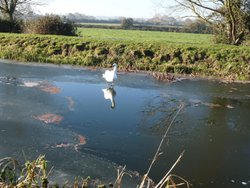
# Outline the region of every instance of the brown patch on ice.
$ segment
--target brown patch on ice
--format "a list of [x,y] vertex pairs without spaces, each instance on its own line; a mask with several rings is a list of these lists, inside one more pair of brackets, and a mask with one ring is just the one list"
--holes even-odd
[[74,111],[75,102],[72,97],[66,97],[68,101],[68,108],[70,111]]
[[155,72],[153,72],[152,76],[157,80],[165,82],[172,82],[176,81],[176,80],[175,76],[167,73]]
[[41,81],[37,82],[25,81],[27,82],[23,82],[22,86],[27,87],[37,87],[43,91],[51,94],[55,94],[60,92],[60,88],[57,87],[51,84],[50,82],[46,81]]
[[87,141],[86,137],[83,136],[79,134],[77,134],[78,144],[75,145],[74,148],[78,153],[78,150],[79,146],[85,145],[87,142]]
[[40,115],[35,117],[34,118],[47,124],[53,123],[55,124],[59,124],[63,119],[63,117],[59,115],[53,114],[42,114],[44,115]]
[[84,145],[88,142],[87,141],[86,137],[85,137],[81,135],[77,135],[77,136],[79,143],[77,144],[82,145]]
[[60,148],[66,148],[73,149],[78,152],[79,152],[79,147],[85,145],[87,142],[87,140],[85,136],[79,134],[75,134],[75,138],[77,143],[62,143],[51,146],[50,147],[55,149]]
[[42,81],[39,87],[42,91],[52,94],[56,94],[60,92],[60,88],[57,87],[52,85],[52,84],[46,81],[43,82]]

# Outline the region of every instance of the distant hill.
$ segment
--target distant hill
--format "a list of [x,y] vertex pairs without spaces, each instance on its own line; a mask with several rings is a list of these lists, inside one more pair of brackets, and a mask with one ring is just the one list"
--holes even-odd
[[[71,14],[62,15],[67,19],[73,21],[77,23],[107,23],[120,24],[123,17],[99,17],[89,16],[84,14],[78,13],[69,13]],[[133,18],[134,22],[134,24],[141,25],[156,25],[175,26],[180,26],[184,25],[184,21],[183,20],[179,20],[173,17],[171,17],[164,15],[158,15],[160,14],[156,15],[152,18],[148,19],[144,18]]]

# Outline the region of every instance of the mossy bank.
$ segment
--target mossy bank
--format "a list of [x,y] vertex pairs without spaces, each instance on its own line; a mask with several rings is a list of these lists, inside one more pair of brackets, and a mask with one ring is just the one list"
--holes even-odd
[[31,62],[49,63],[58,64],[67,64],[84,66],[107,67],[114,63],[118,64],[120,70],[129,71],[138,70],[164,72],[182,74],[187,74],[201,76],[215,77],[233,80],[250,80],[250,48],[241,46],[217,45],[200,44],[164,43],[151,41],[147,42],[136,41],[113,38],[104,39],[106,38],[74,37],[43,35],[11,34],[6,34],[0,33],[0,58],[7,59]]

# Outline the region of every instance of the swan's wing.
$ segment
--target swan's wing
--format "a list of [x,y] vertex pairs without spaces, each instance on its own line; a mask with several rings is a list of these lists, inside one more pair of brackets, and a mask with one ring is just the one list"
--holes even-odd
[[112,71],[106,70],[104,74],[103,73],[103,78],[105,78],[107,82],[112,82],[114,78],[114,72]]
[[108,76],[110,71],[108,70],[106,70],[105,73],[102,74],[103,78],[106,78],[107,76],[107,74]]

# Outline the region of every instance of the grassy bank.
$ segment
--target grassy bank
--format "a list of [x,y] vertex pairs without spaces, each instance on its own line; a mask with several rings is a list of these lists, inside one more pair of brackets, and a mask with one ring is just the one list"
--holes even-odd
[[81,29],[82,37],[75,37],[14,34],[0,34],[0,58],[17,60],[22,61],[27,61],[60,64],[68,64],[85,66],[108,67],[117,62],[120,70],[137,70],[156,71],[183,74],[189,74],[203,76],[212,76],[237,80],[250,80],[250,49],[246,47],[241,47],[222,45],[211,45],[212,36],[208,35],[202,35],[175,33],[168,33],[154,32],[110,30],[86,29]]

